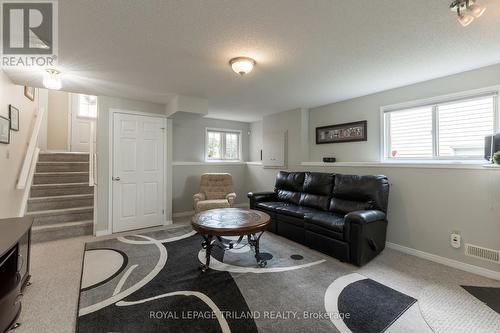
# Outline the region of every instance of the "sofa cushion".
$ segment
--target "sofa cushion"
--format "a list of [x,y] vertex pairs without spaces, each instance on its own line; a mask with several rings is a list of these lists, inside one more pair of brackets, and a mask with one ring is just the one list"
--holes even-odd
[[285,190],[278,190],[277,193],[277,195],[279,199],[280,200],[287,203],[298,205],[300,201],[300,192],[289,191]]
[[339,232],[323,227],[323,226],[311,223],[304,223],[304,226],[306,230],[306,234],[308,232],[312,232],[319,235],[326,237],[331,238],[342,241],[349,241],[345,237],[343,232]]
[[372,204],[369,202],[356,201],[346,200],[337,198],[333,198],[330,200],[329,211],[341,214],[346,214],[355,211],[372,209]]
[[[297,217],[289,215],[281,214],[278,212],[276,213],[276,220],[277,220],[280,227],[284,224],[290,224],[303,229],[304,227],[304,219],[301,217]],[[278,233],[279,235],[279,230]]]
[[308,207],[293,205],[288,204],[290,205],[285,205],[281,207],[277,207],[276,209],[276,213],[286,215],[299,218],[304,218],[305,213],[315,214],[321,212],[317,210],[309,207]]
[[259,202],[255,204],[256,207],[261,208],[266,210],[275,211],[277,207],[281,207],[287,204],[283,202]]
[[322,173],[316,173],[306,172],[305,175],[303,188],[301,192],[323,196],[331,196],[332,190],[334,183],[334,174]]
[[332,213],[325,212],[321,212],[316,214],[306,214],[305,217],[306,224],[308,223],[313,224],[338,233],[344,233],[345,220],[343,215]]
[[301,193],[299,204],[299,205],[317,209],[325,211],[328,210],[329,203],[330,199],[329,196],[327,196],[305,193]]
[[333,190],[333,198],[350,201],[367,203],[370,205],[366,209],[371,209],[380,210],[386,212],[387,210],[387,205],[389,189],[389,183],[386,176],[369,176],[347,175],[335,174],[335,184]]
[[303,186],[305,176],[305,172],[290,172],[280,171],[277,176],[275,186],[275,190],[282,190],[294,192],[302,192]]

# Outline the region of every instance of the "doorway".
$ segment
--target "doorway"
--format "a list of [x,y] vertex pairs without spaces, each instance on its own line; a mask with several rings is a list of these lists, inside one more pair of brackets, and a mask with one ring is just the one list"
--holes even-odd
[[165,221],[165,147],[165,134],[166,122],[165,118],[124,112],[112,112],[112,167],[111,193],[112,217],[112,233],[162,225]]
[[71,152],[90,153],[96,151],[96,132],[97,106],[97,96],[70,93],[63,91],[49,90],[47,100],[47,119],[46,150],[50,152]]
[[96,151],[96,142],[95,127],[97,115],[97,96],[78,94],[70,94],[71,115],[70,122],[71,120],[70,152],[87,152]]

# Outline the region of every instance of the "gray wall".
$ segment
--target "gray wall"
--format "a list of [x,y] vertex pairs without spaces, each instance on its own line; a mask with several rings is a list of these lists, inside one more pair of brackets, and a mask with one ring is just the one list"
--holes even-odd
[[[377,166],[373,167],[305,167],[291,163],[289,169],[359,174],[386,174],[392,184],[389,203],[389,213],[388,242],[400,245],[500,272],[499,265],[464,256],[464,248],[454,250],[449,244],[449,236],[452,230],[460,230],[464,242],[500,250],[500,172],[483,169],[477,170],[420,168]],[[380,106],[393,104],[491,86],[500,84],[500,64],[480,69],[346,101],[318,107],[310,110],[309,117],[309,152],[311,161],[320,161],[323,156],[336,156],[339,161],[349,162],[358,161],[379,161]],[[321,145],[314,145],[314,127],[368,119],[368,142]],[[271,190],[274,184],[275,170],[266,170],[259,166],[247,166],[247,186],[250,191]],[[291,111],[280,115],[283,122],[292,122],[297,120],[296,111]],[[301,132],[289,131],[289,142],[301,137]],[[294,148],[289,145],[288,151],[291,155]],[[290,124],[290,128],[301,128]]]
[[[234,190],[237,195],[236,203],[246,202],[245,177],[245,165],[241,163],[234,164],[228,163],[217,163],[213,164],[205,163],[205,131],[206,127],[238,130],[242,131],[242,159],[247,162],[249,154],[249,142],[250,138],[248,134],[250,127],[248,123],[207,118],[196,116],[182,116],[173,120],[173,157],[174,161],[173,170],[173,201],[172,205],[173,213],[179,213],[191,211],[193,202],[193,194],[198,193],[200,180],[202,173],[217,172],[226,172],[232,174],[234,185]],[[179,162],[197,162],[197,164],[188,164],[174,165]]]
[[173,121],[173,155],[174,161],[205,162],[205,131],[206,127],[236,130],[242,130],[242,160],[247,161],[248,157],[249,136],[248,135],[249,127],[248,123],[207,118],[197,116],[195,117],[183,117],[179,119],[175,118]]
[[[358,98],[319,107],[310,110],[309,124],[310,132],[310,158],[314,161],[320,161],[323,156],[336,156],[338,161],[352,162],[357,161],[378,161],[380,156],[380,107],[395,104],[470,90],[496,85],[500,84],[500,64],[442,78]],[[368,141],[351,143],[315,145],[315,127],[360,120],[368,120]]]
[[[109,190],[108,186],[110,177],[109,168],[112,157],[110,156],[109,147],[111,136],[109,130],[109,110],[113,108],[132,111],[136,111],[160,114],[165,114],[165,106],[161,104],[150,103],[120,98],[104,96],[98,96],[98,103],[97,138],[97,152],[98,184],[96,189],[97,197],[96,232],[103,232],[107,230],[108,225]],[[169,206],[167,203],[167,213]]]
[[248,200],[246,196],[247,191],[245,182],[246,176],[246,165],[241,163],[237,164],[231,165],[230,164],[218,165],[202,164],[204,165],[174,165],[173,190],[173,203],[172,205],[174,214],[179,213],[188,212],[193,210],[193,195],[199,191],[200,178],[203,173],[230,173],[233,177],[233,181],[234,185],[233,190],[237,194],[236,203],[244,203]]
[[[298,166],[303,159],[301,138],[302,128],[308,125],[301,123],[302,115],[302,109],[295,109],[289,111],[277,113],[263,118],[263,138],[268,134],[287,131],[287,151],[285,155],[287,167],[292,169]],[[265,138],[262,145],[264,150],[266,147]]]
[[263,134],[262,129],[262,121],[258,121],[256,122],[250,123],[249,128],[250,132],[249,149],[249,161],[261,161],[262,137]]

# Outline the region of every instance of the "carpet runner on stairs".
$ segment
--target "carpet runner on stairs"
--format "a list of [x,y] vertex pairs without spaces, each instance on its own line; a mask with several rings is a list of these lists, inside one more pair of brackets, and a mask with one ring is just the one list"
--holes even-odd
[[89,186],[89,155],[85,153],[41,153],[36,167],[27,208],[27,214],[36,217],[32,231],[32,242],[39,242],[74,237],[92,234],[93,220],[93,204],[94,198],[93,187]]

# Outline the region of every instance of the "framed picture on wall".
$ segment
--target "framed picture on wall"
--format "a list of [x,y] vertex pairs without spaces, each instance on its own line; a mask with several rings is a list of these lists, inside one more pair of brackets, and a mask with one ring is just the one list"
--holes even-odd
[[15,107],[11,105],[9,105],[9,111],[10,125],[10,129],[14,131],[19,131],[19,110]]
[[355,122],[347,123],[325,126],[316,128],[316,144],[338,143],[349,142],[363,141],[367,141],[367,120]]
[[7,144],[11,143],[10,142],[10,119],[0,116],[0,143]]
[[24,95],[29,99],[32,101],[34,101],[35,97],[35,89],[36,88],[32,87],[25,86],[24,89]]

